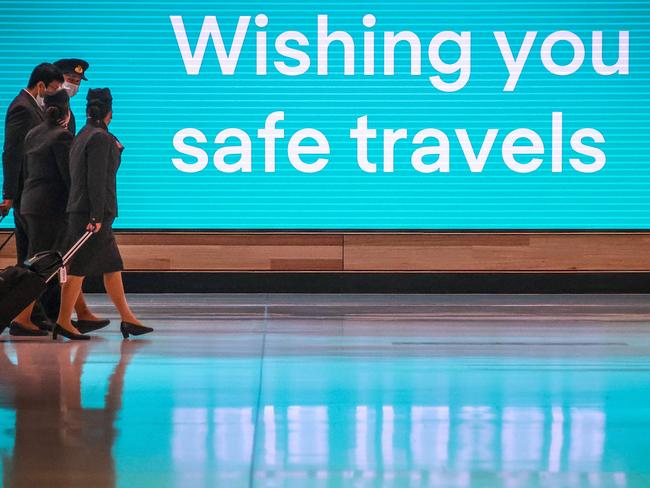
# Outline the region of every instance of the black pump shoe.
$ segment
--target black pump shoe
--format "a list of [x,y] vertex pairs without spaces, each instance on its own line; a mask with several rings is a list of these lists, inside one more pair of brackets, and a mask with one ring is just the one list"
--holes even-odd
[[154,328],[134,324],[132,323],[122,321],[120,327],[121,332],[124,338],[125,339],[129,338],[129,335],[137,336],[142,335],[153,332]]
[[110,320],[106,319],[100,320],[72,320],[72,325],[78,329],[82,334],[84,334],[98,330],[107,326],[110,324]]
[[37,326],[40,330],[48,332],[53,330],[55,323],[47,318],[43,319],[35,320],[32,318],[33,323]]
[[11,336],[36,337],[41,337],[49,335],[48,332],[40,329],[35,330],[26,328],[21,324],[15,321],[10,324],[10,328],[9,332]]
[[90,336],[82,334],[78,334],[71,332],[67,330],[57,323],[54,328],[53,331],[52,339],[56,341],[58,334],[71,340],[89,340]]

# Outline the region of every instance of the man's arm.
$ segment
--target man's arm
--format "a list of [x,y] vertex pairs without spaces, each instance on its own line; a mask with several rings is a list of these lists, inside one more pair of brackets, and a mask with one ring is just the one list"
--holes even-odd
[[3,156],[3,199],[13,201],[18,196],[20,172],[22,168],[24,157],[24,144],[25,138],[30,128],[30,115],[27,109],[23,106],[18,105],[7,113],[5,128],[5,140]]

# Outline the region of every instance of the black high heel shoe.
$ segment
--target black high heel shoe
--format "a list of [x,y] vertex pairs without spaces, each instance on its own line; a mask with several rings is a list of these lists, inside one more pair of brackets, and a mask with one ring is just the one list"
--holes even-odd
[[52,339],[56,341],[58,334],[71,340],[89,340],[90,336],[82,334],[78,334],[71,332],[67,330],[57,323],[53,330]]
[[134,324],[132,323],[122,321],[120,326],[120,330],[122,334],[124,339],[128,339],[129,335],[136,336],[143,335],[148,333],[153,332],[154,328]]
[[105,327],[110,324],[110,320],[106,319],[102,319],[100,320],[72,320],[72,325],[83,334],[96,331]]
[[49,335],[47,331],[39,329],[28,329],[18,322],[13,321],[10,325],[10,330],[9,332],[11,336],[28,337],[41,337]]

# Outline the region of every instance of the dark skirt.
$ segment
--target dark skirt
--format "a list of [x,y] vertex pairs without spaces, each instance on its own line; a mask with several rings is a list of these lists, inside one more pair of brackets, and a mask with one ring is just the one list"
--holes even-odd
[[[113,219],[102,222],[102,228],[88,240],[71,261],[69,271],[69,275],[80,276],[99,275],[107,273],[122,271],[124,268],[123,263],[112,228]],[[89,222],[88,214],[70,213],[68,217],[68,227],[66,241],[66,251],[86,232],[86,227]]]
[[28,249],[27,256],[31,257],[40,252],[54,250],[61,250],[62,242],[65,236],[66,225],[64,214],[48,216],[44,216],[28,214],[23,214],[22,218],[25,225],[28,238]]

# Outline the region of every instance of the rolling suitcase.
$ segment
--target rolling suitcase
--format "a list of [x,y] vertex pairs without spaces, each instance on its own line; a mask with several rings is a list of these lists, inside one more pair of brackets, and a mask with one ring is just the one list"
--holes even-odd
[[25,261],[24,267],[12,266],[0,271],[0,328],[3,328],[27,306],[41,295],[50,281],[63,269],[79,250],[94,233],[86,232],[71,248],[63,257],[58,251],[47,251],[39,253]]

